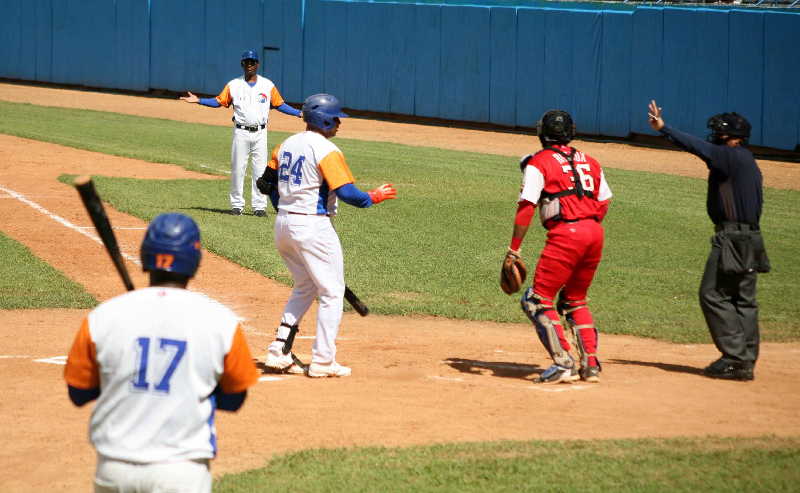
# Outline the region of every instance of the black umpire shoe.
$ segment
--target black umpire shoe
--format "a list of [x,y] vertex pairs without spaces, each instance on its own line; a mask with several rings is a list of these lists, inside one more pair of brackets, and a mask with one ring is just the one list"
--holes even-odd
[[237,216],[241,216],[243,212],[244,211],[240,208],[232,208],[231,211],[231,215]]
[[704,369],[704,375],[711,378],[730,380],[747,381],[754,380],[754,375],[753,366],[745,363],[733,363],[720,358]]
[[265,217],[266,215],[266,211],[264,210],[255,210],[253,214],[257,217]]

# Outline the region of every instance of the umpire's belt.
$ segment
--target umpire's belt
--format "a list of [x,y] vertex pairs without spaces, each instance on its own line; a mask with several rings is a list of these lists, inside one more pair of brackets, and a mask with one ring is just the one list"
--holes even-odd
[[265,128],[266,124],[257,125],[253,126],[248,126],[237,123],[235,123],[235,128],[246,130],[251,132],[255,132]]
[[715,232],[726,231],[759,231],[759,227],[752,225],[748,223],[730,222],[723,222],[719,224],[715,224]]

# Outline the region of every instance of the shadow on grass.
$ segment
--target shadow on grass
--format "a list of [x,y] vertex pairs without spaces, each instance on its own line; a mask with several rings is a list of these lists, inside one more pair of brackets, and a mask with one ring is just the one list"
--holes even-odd
[[679,365],[667,363],[631,360],[617,359],[610,359],[608,363],[624,365],[631,365],[651,367],[660,369],[666,371],[680,373],[684,373],[703,376],[703,369],[683,365]]
[[503,362],[483,361],[459,358],[446,358],[445,363],[462,373],[475,374],[479,375],[484,374],[484,370],[489,370],[492,372],[491,376],[507,378],[515,378],[524,379],[532,375],[540,375],[544,369],[540,369],[538,365],[533,365],[511,362]]

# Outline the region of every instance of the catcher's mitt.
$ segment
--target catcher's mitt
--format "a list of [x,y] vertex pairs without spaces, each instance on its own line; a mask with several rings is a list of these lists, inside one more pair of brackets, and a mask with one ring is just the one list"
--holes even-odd
[[519,291],[525,281],[527,274],[527,268],[525,264],[522,260],[518,251],[509,249],[502,263],[500,277],[500,287],[506,294],[510,295]]

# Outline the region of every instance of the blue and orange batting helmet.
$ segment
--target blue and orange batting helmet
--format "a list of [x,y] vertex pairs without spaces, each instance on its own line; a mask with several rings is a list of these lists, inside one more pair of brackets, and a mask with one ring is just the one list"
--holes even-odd
[[158,216],[148,226],[140,251],[141,260],[144,271],[162,271],[180,274],[190,278],[194,276],[198,268],[201,257],[200,233],[197,225],[191,217],[177,213],[166,213]]

